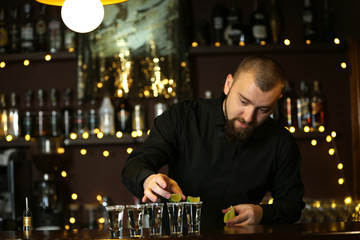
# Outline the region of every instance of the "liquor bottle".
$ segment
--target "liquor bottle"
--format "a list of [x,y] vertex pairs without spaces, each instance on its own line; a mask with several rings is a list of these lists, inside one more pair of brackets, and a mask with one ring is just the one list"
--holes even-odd
[[20,33],[21,31],[19,23],[19,10],[17,7],[13,7],[10,12],[9,29],[8,33],[9,35],[9,52],[13,53],[17,53],[20,52],[21,48],[21,44]]
[[211,41],[210,32],[210,27],[208,22],[204,20],[199,20],[195,25],[194,30],[193,37],[193,43],[203,46],[209,45]]
[[229,15],[228,13],[227,20],[228,24],[224,32],[224,40],[225,38],[227,44],[230,45],[243,45],[247,42],[247,38],[244,26],[241,23],[241,15],[239,10],[233,7],[232,6],[229,10]]
[[61,114],[58,105],[58,93],[56,89],[54,88],[52,88],[50,94],[50,99],[51,107],[50,111],[49,122],[50,136],[55,137],[61,136],[62,135],[61,126],[61,122],[60,124],[61,118]]
[[64,49],[69,52],[74,52],[76,47],[76,33],[68,28],[66,27],[65,26],[64,35]]
[[0,97],[0,138],[3,138],[7,136],[8,132],[8,112],[6,104],[6,98],[5,94],[1,94]]
[[56,11],[56,9],[52,8],[51,15],[51,19],[48,24],[49,34],[49,46],[50,52],[57,52],[61,50],[62,46],[63,37],[62,35],[61,22]]
[[318,130],[320,126],[324,126],[325,124],[325,113],[324,102],[324,98],[320,89],[319,82],[314,80],[313,93],[311,100],[312,121],[312,123],[313,130]]
[[43,89],[39,89],[38,91],[37,98],[37,108],[35,111],[35,121],[34,136],[37,137],[49,136],[49,132],[48,123],[49,125],[48,117],[48,113],[45,104],[45,93]]
[[6,53],[8,45],[8,31],[6,26],[5,17],[5,11],[4,9],[0,9],[0,53]]
[[48,51],[48,29],[46,19],[46,5],[41,5],[39,9],[39,12],[38,17],[35,24],[35,33],[36,39],[35,37],[36,45],[36,50],[39,51]]
[[112,105],[110,97],[106,94],[99,109],[99,128],[101,132],[105,135],[114,135],[115,133],[115,113],[113,105]]
[[322,25],[322,40],[324,41],[328,41],[333,39],[334,37],[334,7],[332,1],[328,0],[323,0],[323,6]]
[[99,129],[99,117],[96,105],[96,101],[95,99],[91,99],[90,102],[90,107],[88,112],[87,123],[87,128],[89,132],[90,135],[96,135],[96,134]]
[[127,100],[128,99],[123,99],[120,103],[116,113],[116,127],[117,131],[120,131],[124,133],[130,133],[132,129],[131,126],[131,108]]
[[69,137],[70,133],[72,133],[73,129],[73,110],[71,107],[72,96],[72,92],[70,88],[66,88],[63,95],[63,101],[62,118],[62,130],[65,137]]
[[256,0],[255,3],[255,9],[251,16],[251,26],[252,38],[254,43],[263,45],[267,43],[268,39],[268,30],[267,17],[263,9],[263,7],[262,0]]
[[314,25],[314,14],[312,9],[311,0],[304,0],[303,20],[304,31],[303,34],[304,41],[306,44],[310,44],[314,39],[315,32]]
[[298,99],[297,100],[297,111],[298,129],[303,130],[305,126],[311,127],[311,115],[310,106],[309,89],[307,85],[304,81],[300,81],[300,94]]
[[213,37],[213,41],[216,46],[218,46],[224,43],[224,31],[227,24],[227,8],[224,4],[220,3],[217,3],[214,7],[212,13],[212,25]]
[[23,52],[31,52],[35,50],[35,35],[34,26],[31,17],[31,4],[27,2],[24,6],[24,10],[25,18],[21,28],[21,48]]
[[34,132],[34,128],[33,123],[34,125],[34,120],[33,103],[33,94],[32,90],[27,90],[25,94],[25,106],[24,113],[22,117],[22,136],[33,136]]
[[280,121],[282,125],[286,127],[290,127],[295,125],[295,97],[292,90],[290,83],[291,82],[287,82],[285,88],[282,98],[280,100]]
[[145,131],[145,115],[144,110],[141,104],[136,104],[134,107],[132,117],[132,127],[133,131]]
[[17,105],[17,96],[15,92],[12,92],[10,96],[10,106],[8,114],[8,135],[10,135],[14,138],[16,138],[20,137],[20,118],[19,109]]
[[86,121],[85,118],[85,114],[84,110],[83,101],[82,99],[78,99],[76,108],[74,112],[73,123],[73,132],[77,134],[77,135],[81,135],[86,131],[85,126]]
[[276,0],[271,0],[271,6],[270,11],[269,22],[271,33],[272,42],[275,43],[279,43],[280,39],[280,34],[282,29],[282,23],[280,15],[280,13],[277,2]]
[[26,196],[25,203],[25,209],[23,213],[23,231],[31,231],[33,229],[32,222],[32,213],[29,206],[28,199]]

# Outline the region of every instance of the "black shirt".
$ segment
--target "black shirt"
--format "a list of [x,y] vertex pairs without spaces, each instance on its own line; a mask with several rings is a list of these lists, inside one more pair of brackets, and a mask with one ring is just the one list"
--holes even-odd
[[259,204],[269,190],[274,200],[272,205],[261,205],[263,209],[262,223],[289,223],[296,222],[299,218],[304,205],[303,199],[304,189],[300,174],[300,165],[301,159],[295,140],[286,129],[270,118],[263,124],[254,130],[253,136],[244,144],[228,142],[224,132],[225,119],[222,108],[222,104],[225,95],[218,99],[186,101],[174,105],[156,119],[148,137],[140,148],[136,149],[128,158],[122,173],[122,180],[126,187],[136,196],[140,198],[143,196],[143,181],[150,175],[158,172],[161,167],[168,163],[169,177],[177,181],[185,196],[200,196],[203,203],[201,222],[202,226],[224,226],[222,209],[239,204]]

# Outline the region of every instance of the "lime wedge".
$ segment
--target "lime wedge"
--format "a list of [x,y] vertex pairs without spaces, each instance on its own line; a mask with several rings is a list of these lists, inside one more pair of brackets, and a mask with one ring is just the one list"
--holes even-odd
[[227,223],[227,221],[235,217],[235,211],[233,207],[231,206],[229,211],[226,212],[224,216],[224,223]]
[[200,197],[198,197],[188,196],[187,198],[187,202],[200,202]]
[[170,197],[169,201],[172,202],[180,202],[181,200],[181,194],[177,193],[175,194],[171,194]]

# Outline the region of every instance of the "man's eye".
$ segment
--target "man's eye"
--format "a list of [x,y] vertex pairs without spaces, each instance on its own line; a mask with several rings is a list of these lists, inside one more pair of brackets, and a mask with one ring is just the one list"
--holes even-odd
[[266,113],[270,111],[269,109],[265,108],[260,108],[260,111],[264,113]]

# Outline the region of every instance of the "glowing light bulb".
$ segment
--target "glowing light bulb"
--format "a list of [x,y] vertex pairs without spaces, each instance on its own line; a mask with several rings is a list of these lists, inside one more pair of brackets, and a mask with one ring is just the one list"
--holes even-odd
[[62,7],[61,12],[62,19],[66,26],[70,29],[76,32],[80,33],[84,33],[89,32],[95,29],[100,25],[103,20],[104,16],[104,8],[100,0],[65,0],[65,1]]

